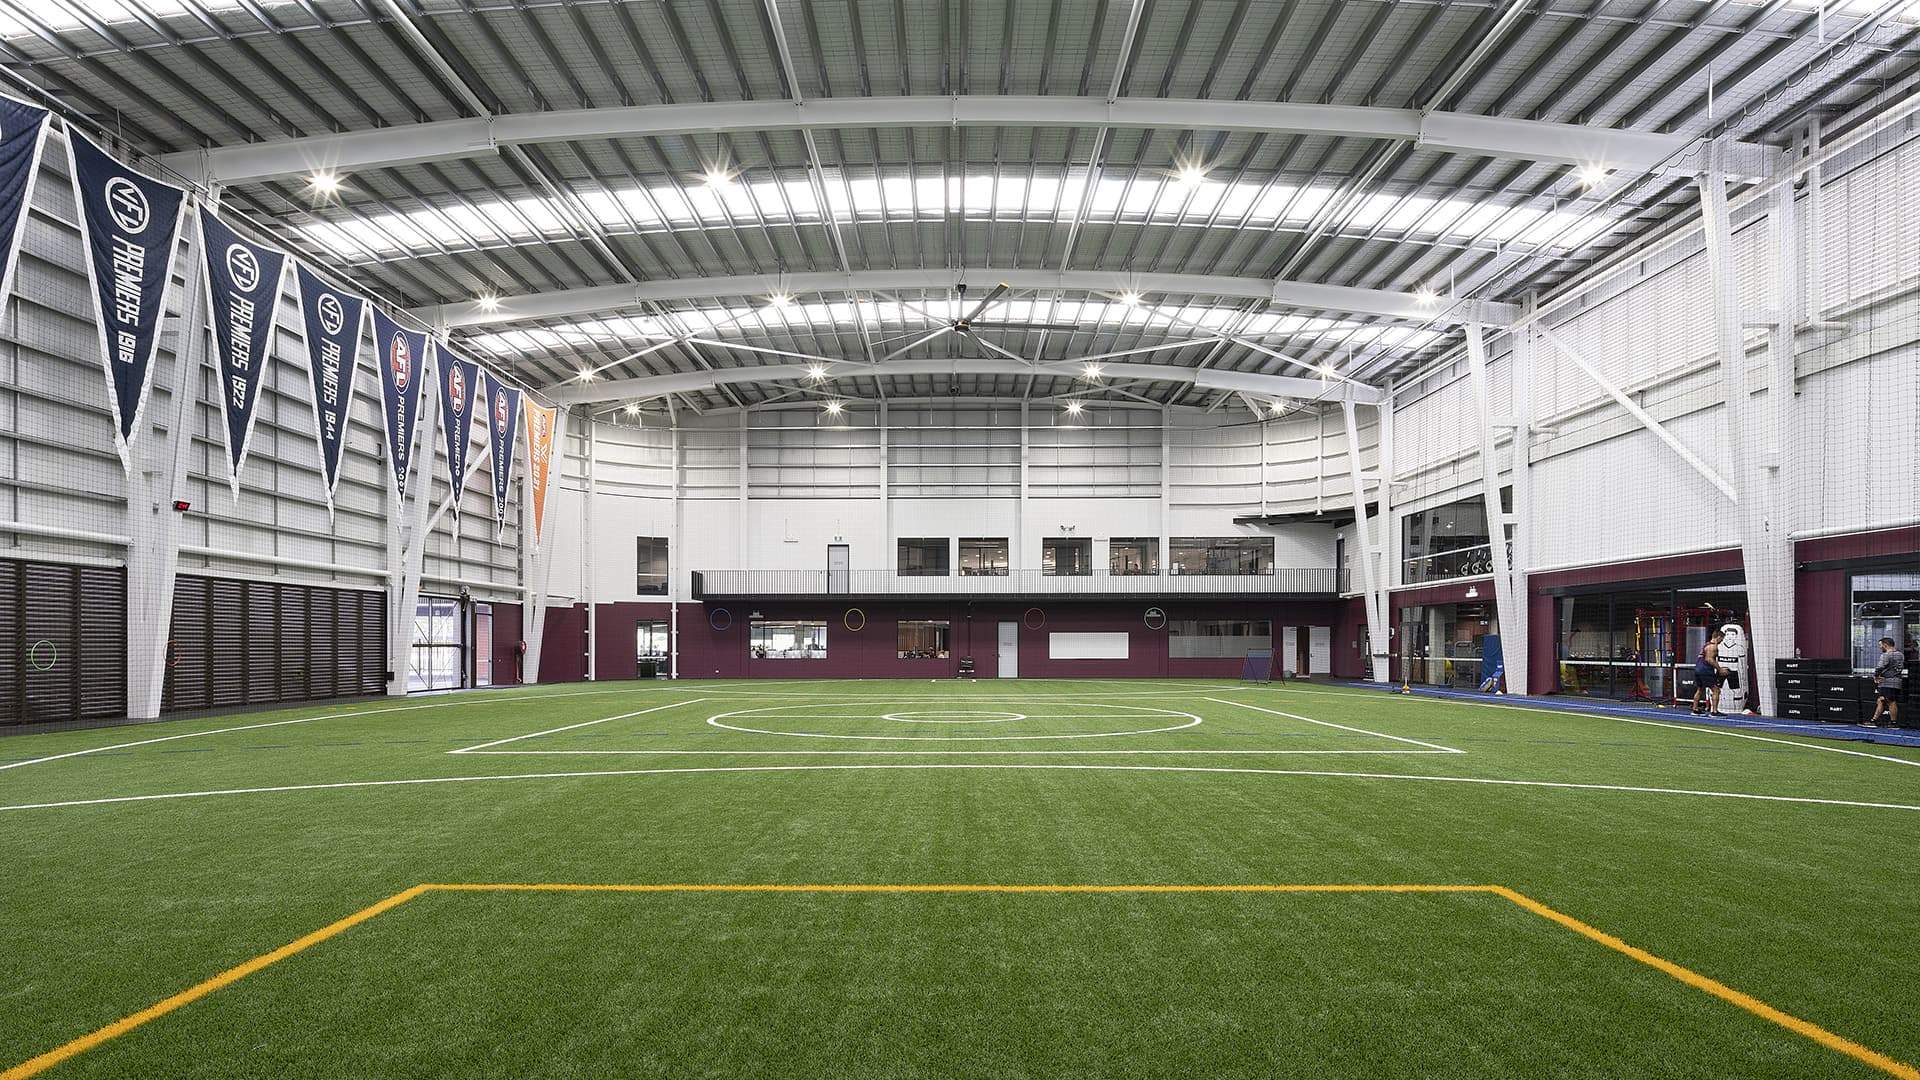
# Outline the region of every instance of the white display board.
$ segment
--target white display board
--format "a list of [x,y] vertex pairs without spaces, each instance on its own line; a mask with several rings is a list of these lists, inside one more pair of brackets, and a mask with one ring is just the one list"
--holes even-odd
[[1054,632],[1049,635],[1049,659],[1076,659],[1129,660],[1129,634],[1125,632]]

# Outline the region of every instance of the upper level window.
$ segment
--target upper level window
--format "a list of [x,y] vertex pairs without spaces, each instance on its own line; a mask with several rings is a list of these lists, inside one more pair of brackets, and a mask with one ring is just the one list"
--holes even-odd
[[1199,538],[1171,538],[1170,568],[1172,573],[1187,575],[1272,575],[1274,566],[1274,539],[1270,536]]
[[636,593],[643,595],[667,595],[669,566],[668,559],[668,539],[659,537],[637,537],[637,570]]
[[1109,557],[1109,573],[1115,576],[1138,575],[1153,575],[1159,573],[1159,538],[1123,538],[1117,537],[1110,540]]
[[898,544],[898,556],[897,571],[900,576],[947,576],[949,572],[949,541],[945,538],[899,539]]
[[[1402,581],[1412,583],[1466,577],[1491,573],[1490,531],[1487,524],[1484,499],[1475,496],[1404,516],[1403,521]],[[1511,510],[1511,487],[1501,490],[1503,510]]]
[[1006,576],[1009,572],[1009,543],[1007,538],[962,538],[959,542],[959,560],[960,574],[970,576]]
[[1091,540],[1082,538],[1044,538],[1042,548],[1041,574],[1048,576],[1089,576],[1092,570]]

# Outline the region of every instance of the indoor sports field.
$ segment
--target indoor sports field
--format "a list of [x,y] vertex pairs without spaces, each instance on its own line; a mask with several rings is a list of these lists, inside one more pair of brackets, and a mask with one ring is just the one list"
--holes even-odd
[[572,1080],[790,1077],[823,1080],[1920,1078],[1920,0],[0,0],[0,1080]]
[[1920,1058],[1912,833],[1920,805],[1920,755],[1908,750],[1350,689],[1198,681],[692,682],[556,687],[12,738],[0,767],[0,935],[9,1022],[0,1029],[4,1076],[907,1076],[945,1074],[960,1060],[972,1075],[1911,1077]]

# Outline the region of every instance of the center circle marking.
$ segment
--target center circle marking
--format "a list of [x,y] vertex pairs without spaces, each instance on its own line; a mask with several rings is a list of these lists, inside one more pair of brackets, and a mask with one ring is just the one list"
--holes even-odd
[[[1082,721],[1110,718],[1166,722],[1159,726],[1128,730],[1029,735],[975,736],[951,735],[883,735],[845,734],[815,731],[785,731],[746,726],[727,721],[803,721],[809,717],[795,714],[810,709],[861,708],[873,702],[844,701],[801,705],[776,705],[723,713],[709,717],[705,723],[712,727],[755,734],[871,742],[924,741],[1051,741],[1143,735],[1194,728],[1204,721],[1194,714],[1156,707],[1053,700],[1047,704],[1096,711],[1091,715],[1066,716],[1050,715],[1044,718]],[[945,721],[928,719],[903,721],[929,723],[1006,722],[1015,718],[1029,719],[1029,715],[1010,712],[982,713],[1003,718],[998,720]],[[917,714],[906,712],[847,718],[852,719],[894,719]],[[923,710],[929,716],[964,716],[963,710]]]
[[977,712],[939,710],[935,711],[894,713],[883,714],[882,719],[908,723],[998,723],[1028,719],[1027,714],[1007,711]]

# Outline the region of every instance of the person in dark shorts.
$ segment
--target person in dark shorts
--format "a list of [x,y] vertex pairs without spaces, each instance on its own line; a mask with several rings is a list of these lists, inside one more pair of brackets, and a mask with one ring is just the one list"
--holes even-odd
[[1880,641],[1881,655],[1874,671],[1876,690],[1876,706],[1872,717],[1865,722],[1865,726],[1874,727],[1881,726],[1879,720],[1883,713],[1888,715],[1888,727],[1898,727],[1898,701],[1903,690],[1906,658],[1897,648],[1893,637],[1883,637]]
[[1717,656],[1719,642],[1722,636],[1721,630],[1713,630],[1696,660],[1694,671],[1695,690],[1692,701],[1691,715],[1707,715],[1712,711],[1720,681],[1720,669]]

